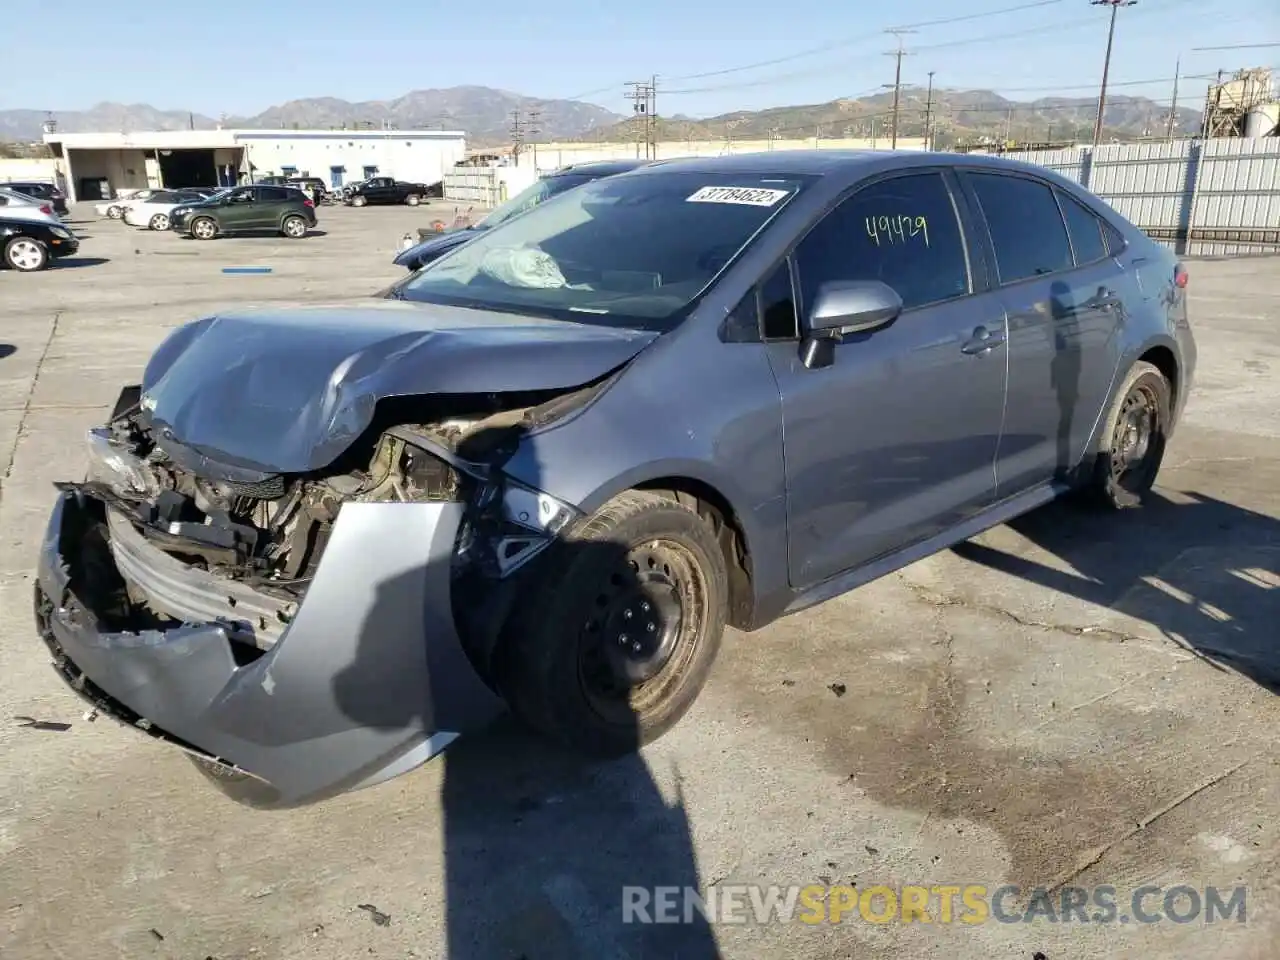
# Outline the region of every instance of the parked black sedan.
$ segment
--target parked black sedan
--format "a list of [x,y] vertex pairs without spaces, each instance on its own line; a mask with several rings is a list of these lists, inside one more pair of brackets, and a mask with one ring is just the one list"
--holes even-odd
[[78,250],[79,241],[68,227],[50,222],[12,218],[0,216],[0,248],[3,252],[3,261],[5,265],[21,272],[34,272],[45,268],[51,259],[72,255]]

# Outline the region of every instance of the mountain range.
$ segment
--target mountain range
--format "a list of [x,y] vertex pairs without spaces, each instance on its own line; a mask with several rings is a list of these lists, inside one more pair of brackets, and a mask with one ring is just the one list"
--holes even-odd
[[[159,110],[151,106],[102,103],[87,110],[53,113],[61,132],[209,129],[217,126],[276,129],[381,127],[458,129],[466,132],[470,146],[497,146],[511,141],[514,116],[519,115],[524,138],[542,140],[632,140],[638,135],[637,123],[594,104],[573,100],[541,100],[480,85],[414,91],[394,99],[358,102],[326,97],[289,101],[249,117],[212,118],[182,110]],[[918,137],[923,133],[927,114],[939,145],[990,138],[1024,140],[1076,139],[1091,135],[1097,99],[1050,97],[1029,101],[1013,101],[987,90],[928,90],[908,86],[901,90],[898,125],[902,137]],[[700,120],[681,115],[656,120],[659,140],[885,136],[889,135],[893,95],[887,92],[870,97],[729,113]],[[1106,135],[1123,138],[1166,133],[1169,109],[1145,97],[1110,96],[1107,104]],[[39,140],[47,113],[40,110],[0,110],[0,140]],[[1181,106],[1174,115],[1175,133],[1193,133],[1200,124],[1200,110]]]
[[[909,138],[923,137],[927,121],[940,148],[959,142],[988,140],[1055,141],[1091,138],[1097,110],[1097,98],[1046,97],[1030,101],[1014,101],[988,90],[926,89],[904,86],[900,92],[898,111],[899,135]],[[893,97],[892,91],[856,99],[840,99],[817,104],[778,107],[756,111],[740,111],[702,119],[683,117],[657,120],[656,138],[660,141],[826,137],[888,137],[892,131]],[[1121,139],[1164,135],[1168,129],[1170,108],[1144,97],[1113,95],[1107,97],[1104,136]],[[640,124],[633,119],[590,131],[585,138],[598,141],[635,140]],[[1181,106],[1174,113],[1174,134],[1190,134],[1200,129],[1201,111]]]
[[[183,110],[159,110],[147,104],[101,103],[84,111],[54,111],[59,132],[80,132],[211,129],[217,126],[264,129],[390,127],[405,129],[448,129],[465,131],[469,141],[500,142],[510,139],[513,115],[518,113],[529,137],[536,130],[541,138],[565,139],[580,136],[597,127],[618,122],[622,117],[596,105],[575,100],[539,99],[481,86],[463,86],[413,91],[395,99],[355,102],[329,97],[294,100],[270,108],[254,116],[229,116],[217,119]],[[0,111],[0,140],[40,140],[48,111],[21,109]],[[528,121],[536,113],[536,127]]]

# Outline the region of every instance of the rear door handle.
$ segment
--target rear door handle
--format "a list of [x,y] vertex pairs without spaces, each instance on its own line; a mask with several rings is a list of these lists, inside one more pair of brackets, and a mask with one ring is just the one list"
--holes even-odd
[[994,348],[1004,344],[1005,340],[1003,333],[994,333],[984,326],[979,326],[973,331],[972,338],[962,346],[962,352],[969,355],[984,355]]

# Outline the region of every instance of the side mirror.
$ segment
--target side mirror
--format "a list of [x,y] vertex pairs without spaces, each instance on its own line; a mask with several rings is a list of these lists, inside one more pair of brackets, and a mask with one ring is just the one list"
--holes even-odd
[[903,303],[898,293],[882,281],[841,281],[825,283],[820,287],[808,314],[806,333],[801,346],[802,360],[807,368],[827,367],[834,361],[834,345],[847,335],[868,332],[884,327],[898,317],[903,309]]

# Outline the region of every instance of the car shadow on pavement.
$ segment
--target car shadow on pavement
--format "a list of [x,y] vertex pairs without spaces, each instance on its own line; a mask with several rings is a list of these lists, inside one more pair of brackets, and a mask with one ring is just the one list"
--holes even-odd
[[11,344],[5,343],[0,343],[0,359],[6,358],[17,352],[17,347]]
[[[436,579],[433,564],[453,565],[452,551],[437,551],[423,566],[379,585],[377,601],[366,616],[354,662],[334,678],[335,698],[348,719],[359,726],[419,736],[481,722],[484,728],[466,732],[433,762],[445,765],[440,798],[443,837],[445,924],[448,960],[587,960],[658,957],[714,960],[720,955],[709,923],[697,908],[685,913],[683,891],[702,893],[678,771],[672,771],[668,800],[639,751],[639,731],[627,697],[613,701],[613,721],[632,750],[619,757],[596,759],[574,753],[525,728],[495,700],[490,708],[467,654],[424,650],[429,688],[417,691],[398,674],[415,673],[397,663],[396,617]],[[601,587],[626,588],[624,571],[633,574],[626,545],[602,540],[567,542],[555,563],[572,564],[575,550],[590,551],[591,570],[601,570]],[[585,614],[583,624],[563,624],[574,636],[568,650],[603,650],[605,630],[598,626],[589,634]],[[678,888],[681,894],[667,901],[680,922],[651,923],[657,887]],[[569,696],[592,669],[571,652],[580,672],[560,680]],[[520,613],[511,615],[503,642],[522,641]],[[427,632],[444,617],[427,597]],[[517,575],[526,594],[532,569],[549,551]]]
[[1140,509],[1113,512],[1084,510],[1066,501],[1055,502],[1008,524],[1032,543],[1068,564],[1075,573],[1055,569],[1035,560],[972,541],[955,546],[955,554],[997,570],[1147,622],[1172,641],[1216,668],[1239,672],[1272,692],[1280,692],[1280,646],[1275,625],[1280,621],[1280,520],[1197,493],[1176,494],[1177,500],[1154,491]]
[[69,257],[49,262],[52,269],[69,269],[98,266],[110,262],[108,259],[96,257]]

